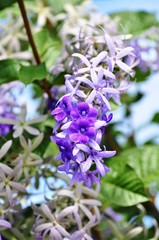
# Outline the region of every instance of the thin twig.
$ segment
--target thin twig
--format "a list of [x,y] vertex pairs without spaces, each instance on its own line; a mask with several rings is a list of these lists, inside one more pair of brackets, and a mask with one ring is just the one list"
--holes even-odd
[[25,6],[23,0],[17,0],[18,2],[21,13],[24,23],[28,38],[30,44],[35,58],[37,64],[38,66],[41,62],[40,57],[35,44],[32,33],[29,22],[27,16]]
[[[39,54],[35,43],[34,40],[30,26],[27,16],[26,10],[25,7],[23,0],[17,0],[21,13],[23,20],[26,31],[30,45],[32,49],[35,60],[37,64],[37,65],[41,64],[40,54],[39,56]],[[44,80],[42,81],[40,87],[48,94],[49,98],[52,98],[50,91],[50,89],[49,89],[47,84],[46,79],[42,79]]]

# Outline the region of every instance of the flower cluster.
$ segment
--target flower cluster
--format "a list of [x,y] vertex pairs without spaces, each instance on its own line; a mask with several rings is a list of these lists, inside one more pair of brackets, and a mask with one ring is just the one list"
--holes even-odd
[[99,182],[101,174],[103,177],[109,170],[105,164],[103,158],[108,158],[115,155],[115,151],[106,151],[106,147],[102,150],[100,146],[105,127],[112,117],[110,113],[111,107],[110,103],[111,97],[116,103],[120,104],[120,94],[130,86],[129,78],[135,76],[132,68],[139,62],[133,52],[135,48],[129,47],[125,47],[112,38],[106,33],[105,33],[102,40],[101,36],[94,38],[95,43],[90,44],[85,50],[84,48],[85,55],[78,53],[73,54],[74,59],[73,74],[71,75],[66,75],[66,82],[65,82],[67,94],[59,100],[56,108],[52,111],[52,115],[54,116],[57,123],[54,129],[54,136],[50,138],[59,146],[60,154],[57,158],[57,160],[62,159],[63,163],[58,169],[73,175],[71,183],[72,184],[76,181],[84,181],[86,185],[90,187],[95,182]]
[[79,182],[74,190],[70,187],[57,191],[56,197],[53,202],[49,202],[48,204],[43,203],[39,208],[34,205],[32,207],[36,215],[38,215],[35,223],[33,227],[33,231],[35,234],[36,240],[43,240],[48,234],[50,239],[57,239],[61,240],[65,238],[66,239],[71,240],[75,239],[79,240],[83,239],[88,239],[92,240],[91,236],[90,229],[99,223],[101,218],[100,213],[98,207],[101,206],[101,202],[95,199],[97,196],[99,188],[95,190],[89,189],[85,187]]
[[[86,102],[81,102],[79,103],[75,102],[71,102],[69,97],[65,95],[60,102],[58,107],[52,111],[52,115],[55,115],[55,119],[58,121],[56,128],[60,127],[62,122],[61,133],[56,132],[56,136],[51,137],[52,140],[56,142],[60,150],[60,153],[57,157],[57,159],[62,159],[63,163],[58,169],[63,170],[68,174],[73,174],[73,176],[71,184],[72,184],[76,181],[84,181],[87,186],[91,186],[93,182],[98,182],[100,173],[103,177],[108,170],[108,169],[104,164],[103,157],[110,157],[114,155],[116,151],[106,151],[106,149],[102,150],[99,145],[102,137],[102,133],[100,129],[106,125],[106,121],[98,119],[98,111],[93,107]],[[95,163],[98,170],[91,171],[91,165]],[[98,173],[98,177],[94,176]]]

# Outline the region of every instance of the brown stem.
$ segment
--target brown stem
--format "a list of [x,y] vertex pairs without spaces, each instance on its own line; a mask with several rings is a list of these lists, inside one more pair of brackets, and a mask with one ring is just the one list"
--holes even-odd
[[37,64],[38,66],[41,62],[40,57],[35,44],[31,30],[29,22],[27,16],[25,6],[23,0],[17,0],[18,2],[21,13],[24,23],[28,38],[30,44],[35,58]]
[[[18,3],[21,13],[24,23],[24,24],[28,38],[30,44],[33,52],[34,57],[36,61],[37,65],[41,64],[41,60],[37,49],[34,41],[32,33],[29,22],[28,20],[26,11],[25,6],[23,0],[17,0],[18,2]],[[40,86],[44,91],[48,94],[49,98],[52,98],[50,91],[50,90],[47,85],[46,79],[43,79],[43,80]]]

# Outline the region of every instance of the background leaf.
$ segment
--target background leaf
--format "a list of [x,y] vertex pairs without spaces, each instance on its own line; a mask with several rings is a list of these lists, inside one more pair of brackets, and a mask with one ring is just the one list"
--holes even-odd
[[134,36],[138,35],[145,31],[147,29],[153,26],[159,26],[159,23],[155,14],[150,13],[143,11],[136,12],[126,11],[121,11],[123,12],[119,12],[111,14],[112,17],[115,17],[119,18],[119,26],[123,27],[122,28],[122,32],[123,30],[125,35],[126,34],[130,33]]
[[18,1],[14,0],[1,0],[0,3],[0,10],[1,10],[12,5],[14,3]]
[[[42,29],[42,30],[35,34],[35,42],[40,54],[41,59],[46,63],[46,67],[49,68],[54,65],[54,64],[57,59],[57,58],[61,53],[61,42],[59,38],[57,36],[56,38],[56,33],[52,34],[46,29]],[[47,38],[47,42],[46,40]]]
[[126,168],[128,169],[120,174],[113,169],[111,169],[111,171],[102,181],[102,186],[101,190],[100,199],[104,205],[108,203],[114,204],[120,206],[125,206],[123,207],[135,205],[142,202],[148,201],[148,198],[145,193],[143,184],[141,180],[139,179],[134,171],[128,168]]
[[126,171],[126,169],[128,166],[132,168],[143,183],[146,186],[154,182],[159,182],[159,146],[157,145],[146,145],[139,148],[135,147],[126,150],[118,156],[110,160],[108,164],[110,168],[111,168],[121,174]]
[[44,63],[41,64],[37,66],[32,65],[30,66],[21,66],[19,73],[19,77],[21,81],[25,84],[29,84],[35,80],[41,80],[45,78],[48,74]]
[[9,59],[5,60],[1,60],[0,63],[0,83],[10,82],[11,81],[18,80],[18,74],[20,66],[18,62],[18,61],[12,59]]

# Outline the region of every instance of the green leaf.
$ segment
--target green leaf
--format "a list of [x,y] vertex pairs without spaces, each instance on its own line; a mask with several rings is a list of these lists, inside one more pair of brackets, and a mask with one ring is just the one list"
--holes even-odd
[[144,184],[146,186],[154,182],[159,182],[159,149],[158,145],[146,145],[140,148],[138,148],[134,147],[126,150],[122,153],[119,156],[115,157],[109,161],[109,167],[121,174],[124,172],[127,166],[131,167],[133,169]]
[[[136,35],[140,34],[146,30],[147,29],[153,26],[159,26],[159,23],[155,14],[150,13],[143,11],[136,12],[126,11],[121,11],[123,12],[119,12],[111,14],[112,17],[116,17],[119,18],[119,26],[122,27],[122,31],[124,31],[124,34],[131,34]],[[128,19],[131,19],[131,21],[128,21]]]
[[127,164],[134,169],[136,173],[144,183],[146,186],[154,182],[159,182],[159,146],[157,145],[149,145],[151,146],[146,145],[148,146],[143,146],[143,147],[138,149],[134,148],[131,150],[129,150],[129,154],[127,154]]
[[148,201],[148,198],[145,193],[142,181],[139,179],[134,171],[128,168],[122,173],[123,174],[116,172],[114,173],[115,170],[111,169],[111,171],[106,177],[102,179],[102,186],[101,190],[100,199],[103,203],[103,205],[107,204],[107,202],[120,206],[125,206],[123,207],[135,205],[142,202]]
[[145,72],[141,71],[140,69],[136,67],[135,70],[135,78],[137,82],[141,82],[145,81],[150,77],[151,73],[151,72],[152,71],[148,70]]
[[12,59],[9,59],[5,60],[1,60],[0,63],[0,82],[1,84],[6,82],[15,81],[13,80],[18,80],[18,76],[19,68],[20,67],[18,61]]
[[44,63],[41,64],[37,66],[32,65],[30,66],[21,66],[19,73],[19,77],[21,81],[25,84],[29,84],[33,82],[35,80],[41,80],[45,78],[48,74]]
[[18,1],[14,0],[1,0],[0,3],[0,10],[1,10],[12,5],[14,3]]
[[[61,42],[59,38],[57,36],[56,38],[56,33],[52,34],[46,29],[43,29],[34,35],[36,36],[34,37],[36,45],[39,51],[42,61],[46,62],[46,67],[49,68],[54,65],[54,64],[57,59],[57,58],[61,53]],[[47,38],[47,42],[46,40]]]
[[159,113],[156,113],[153,117],[151,121],[155,123],[159,123]]

